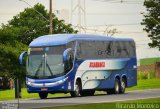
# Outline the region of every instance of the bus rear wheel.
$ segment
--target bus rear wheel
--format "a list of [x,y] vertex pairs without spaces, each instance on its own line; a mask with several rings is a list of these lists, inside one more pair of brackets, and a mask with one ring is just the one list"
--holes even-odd
[[72,97],[76,97],[80,96],[81,87],[81,83],[78,81],[76,81],[75,90],[76,91],[71,91],[70,94]]
[[113,89],[107,89],[107,94],[110,94],[108,95],[113,94],[119,94],[120,92],[120,83],[119,79],[116,78],[115,80],[114,87]]
[[123,78],[120,85],[120,92],[121,94],[125,93],[126,84],[126,80]]
[[115,94],[119,94],[120,90],[120,80],[116,78],[115,81],[113,92]]
[[39,92],[39,97],[42,99],[46,99],[48,95],[48,93],[43,92]]

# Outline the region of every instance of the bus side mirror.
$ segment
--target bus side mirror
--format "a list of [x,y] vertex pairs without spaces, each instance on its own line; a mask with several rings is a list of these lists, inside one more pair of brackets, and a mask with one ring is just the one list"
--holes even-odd
[[71,48],[66,49],[63,53],[63,60],[65,71],[66,73],[67,71],[68,73],[69,69],[70,71],[73,65],[73,52]]
[[21,65],[25,65],[24,60],[25,55],[26,57],[27,52],[25,50],[24,53],[23,51],[19,57],[19,61]]
[[63,53],[63,62],[65,62],[69,60],[69,55],[72,49],[70,48],[66,49]]

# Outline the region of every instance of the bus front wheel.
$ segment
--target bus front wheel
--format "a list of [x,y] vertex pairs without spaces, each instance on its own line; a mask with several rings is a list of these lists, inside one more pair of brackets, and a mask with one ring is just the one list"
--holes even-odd
[[81,86],[80,82],[78,81],[76,81],[75,90],[76,91],[71,91],[70,94],[73,98],[74,97],[80,96]]
[[39,92],[39,97],[42,99],[46,99],[48,95],[48,93],[43,92]]

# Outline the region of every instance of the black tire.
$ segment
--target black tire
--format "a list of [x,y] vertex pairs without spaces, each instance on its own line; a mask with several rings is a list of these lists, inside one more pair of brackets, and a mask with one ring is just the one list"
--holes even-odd
[[95,90],[84,90],[86,91],[81,91],[80,95],[81,93],[81,96],[93,96],[95,92]]
[[120,83],[119,79],[116,78],[115,81],[113,92],[115,94],[119,94],[120,90]]
[[120,92],[120,83],[119,79],[116,78],[115,81],[114,88],[112,89],[108,89],[106,90],[107,94],[110,94],[108,95],[113,94],[119,94]]
[[120,85],[120,94],[126,93],[125,92],[126,84],[126,80],[123,78]]
[[114,93],[113,89],[107,89],[107,91],[106,91],[108,95],[114,94]]
[[42,99],[46,99],[48,95],[48,93],[43,92],[39,92],[39,97]]
[[81,83],[77,81],[76,82],[76,86],[75,91],[71,91],[70,94],[72,97],[76,97],[80,96],[80,92],[82,88],[81,87]]
[[89,91],[88,92],[88,96],[94,96],[95,90],[91,90]]

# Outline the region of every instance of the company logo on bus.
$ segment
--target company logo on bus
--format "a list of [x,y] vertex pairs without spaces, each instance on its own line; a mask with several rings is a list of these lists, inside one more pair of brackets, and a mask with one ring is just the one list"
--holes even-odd
[[89,67],[92,68],[104,68],[105,66],[105,62],[90,62]]

